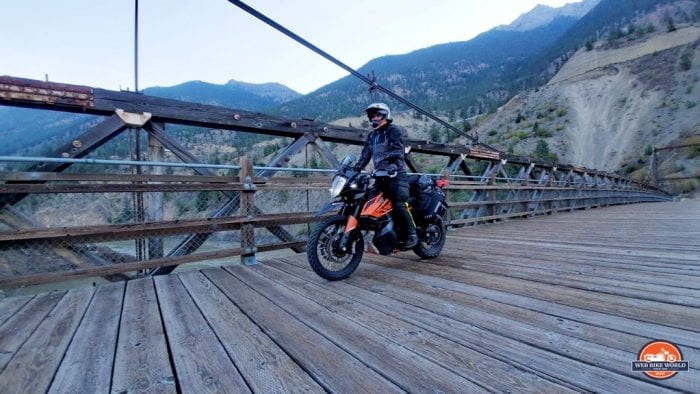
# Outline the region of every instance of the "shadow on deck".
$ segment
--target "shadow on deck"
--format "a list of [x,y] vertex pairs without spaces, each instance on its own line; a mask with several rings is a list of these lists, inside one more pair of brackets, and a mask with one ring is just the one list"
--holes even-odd
[[[228,266],[67,291],[0,300],[0,388],[13,392],[203,392],[326,392],[436,392],[555,392],[578,391],[621,392],[700,391],[700,202],[687,201],[676,203],[637,204],[461,229],[450,233],[445,253],[433,261],[420,261],[409,252],[389,257],[367,255],[354,275],[344,282],[325,282],[309,269],[304,255],[266,260],[255,266]],[[678,344],[691,369],[666,380],[654,380],[630,369],[643,345],[657,338]]]

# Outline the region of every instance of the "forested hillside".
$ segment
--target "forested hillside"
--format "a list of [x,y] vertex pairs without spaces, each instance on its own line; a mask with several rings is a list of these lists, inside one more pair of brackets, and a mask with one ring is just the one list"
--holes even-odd
[[[495,29],[480,35],[469,41],[444,44],[418,50],[404,55],[386,56],[371,61],[358,71],[366,75],[376,74],[378,83],[417,104],[433,110],[457,113],[457,117],[466,118],[495,108],[525,86],[526,80],[519,71],[533,58],[546,49],[559,37],[575,24],[576,19],[569,17],[560,17],[545,26],[526,32]],[[300,98],[287,102],[279,108],[279,113],[286,116],[302,115],[328,121],[359,113],[370,98],[367,92],[367,86],[352,76],[348,76]]]

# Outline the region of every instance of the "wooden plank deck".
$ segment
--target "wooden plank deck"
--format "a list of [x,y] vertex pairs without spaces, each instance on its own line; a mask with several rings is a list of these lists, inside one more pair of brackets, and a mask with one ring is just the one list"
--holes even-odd
[[[444,255],[428,263],[408,253],[387,257],[368,255],[350,280],[329,283],[314,275],[302,255],[264,261],[255,266],[229,266],[66,291],[0,300],[0,392],[199,392],[508,392],[700,392],[700,201],[682,202],[620,206],[461,229],[451,232]],[[658,382],[630,369],[643,345],[657,338],[677,343],[691,370]]]

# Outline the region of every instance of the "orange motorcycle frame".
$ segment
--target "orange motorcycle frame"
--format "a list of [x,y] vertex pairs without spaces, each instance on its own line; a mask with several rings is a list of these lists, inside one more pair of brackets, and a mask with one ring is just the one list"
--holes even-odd
[[365,204],[360,214],[361,217],[380,218],[388,214],[393,210],[393,206],[391,200],[384,197],[383,193],[380,192],[375,196],[369,199]]
[[[378,219],[387,215],[394,209],[390,199],[384,197],[383,193],[380,192],[375,196],[369,199],[364,205],[360,213],[360,216],[369,218]],[[349,233],[358,227],[359,223],[356,217],[350,215],[346,224],[344,232]]]

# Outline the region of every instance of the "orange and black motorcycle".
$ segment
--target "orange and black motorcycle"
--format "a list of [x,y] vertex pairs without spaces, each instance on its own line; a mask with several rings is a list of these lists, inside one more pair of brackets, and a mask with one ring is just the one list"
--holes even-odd
[[[330,190],[332,201],[317,211],[316,215],[320,216],[336,210],[337,214],[326,218],[316,225],[308,238],[307,249],[308,260],[312,269],[320,276],[331,281],[345,279],[353,273],[359,264],[365,250],[365,239],[372,235],[372,244],[380,254],[385,255],[406,250],[397,236],[398,232],[391,214],[392,204],[374,185],[372,181],[381,182],[389,177],[396,176],[385,171],[376,171],[372,174],[362,173],[353,168],[354,156],[350,154],[341,164],[333,179]],[[420,258],[429,259],[439,256],[445,243],[446,233],[444,218],[447,211],[447,205],[443,189],[448,181],[442,180],[436,182],[428,176],[413,176],[409,181],[411,191],[409,204],[416,226],[419,242],[412,249]]]

